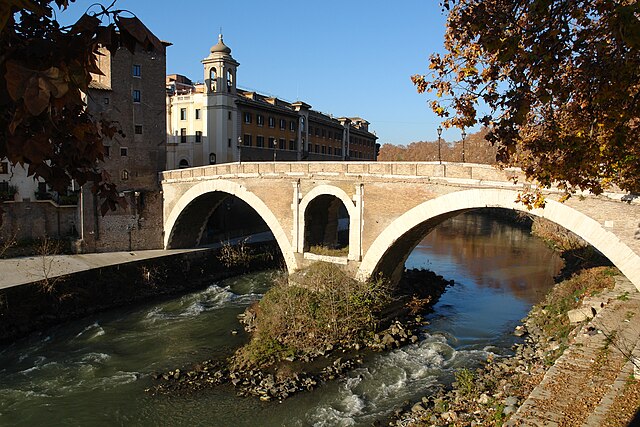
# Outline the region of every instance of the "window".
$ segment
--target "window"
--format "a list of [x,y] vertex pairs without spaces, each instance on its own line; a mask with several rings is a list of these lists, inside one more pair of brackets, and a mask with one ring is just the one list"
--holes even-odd
[[227,72],[227,91],[230,93],[232,89],[233,83],[233,75],[231,69],[228,69]]
[[264,137],[262,136],[257,136],[256,141],[256,147],[264,147]]
[[201,119],[201,110],[199,109],[195,109],[195,119],[197,120]]
[[107,105],[109,104],[109,99],[110,98],[106,97],[104,99],[104,104]]
[[274,128],[275,126],[275,118],[270,116],[268,119],[268,124],[270,128]]
[[279,121],[279,125],[281,130],[285,130],[286,128],[286,120],[284,119],[280,119]]
[[314,130],[315,130],[315,136],[320,136],[320,130],[317,126]]
[[209,164],[212,165],[216,164],[216,154],[214,153],[210,153],[209,158]]
[[129,172],[126,170],[122,170],[121,175],[121,180],[128,180],[129,176]]
[[248,134],[244,134],[243,140],[244,144],[242,145],[251,147],[252,145],[252,135]]
[[180,131],[180,142],[182,143],[186,143],[187,141],[187,132],[186,128],[181,128]]
[[211,68],[209,74],[209,86],[210,92],[215,92],[216,90],[217,73],[215,68]]
[[304,117],[300,117],[301,130],[304,134],[305,130],[305,117],[303,116]]
[[321,136],[324,138],[326,135],[326,131],[327,130],[323,129],[321,131]]
[[322,154],[326,154],[326,146],[322,145],[321,148],[321,152]]
[[190,167],[189,166],[189,162],[185,159],[181,159],[178,166],[181,169]]
[[327,153],[328,155],[332,155],[332,148],[330,145],[327,149]]
[[228,120],[232,120],[232,113],[230,110],[228,113]]
[[264,117],[262,115],[258,114],[257,117],[257,125],[259,126],[263,126],[264,124]]
[[8,162],[0,162],[0,174],[8,174]]
[[122,157],[126,157],[128,154],[128,148],[126,147],[121,147],[120,150],[120,154]]
[[134,77],[141,77],[141,66],[137,64],[134,64],[133,67],[132,73]]
[[195,142],[197,143],[201,143],[202,141],[202,132],[200,131],[196,131],[195,134]]
[[294,151],[296,151],[297,150],[296,143],[294,140],[289,140],[289,150]]
[[232,142],[231,138],[228,138],[228,148],[231,148],[231,140]]
[[268,148],[275,148],[275,138],[273,137],[269,137],[268,140]]
[[290,131],[295,131],[296,129],[295,123],[294,121],[290,121],[290,127],[289,125]]
[[279,141],[279,149],[282,150],[286,150],[286,140],[282,138],[280,138]]
[[187,118],[187,109],[185,108],[181,108],[180,111],[180,120],[186,120]]
[[315,153],[319,153],[320,149],[319,151],[319,146],[317,143],[314,148],[315,148]]
[[143,126],[141,125],[135,125],[134,132],[134,133],[139,135],[143,133]]
[[309,142],[307,151],[310,153],[312,152],[312,144],[310,143]]
[[140,90],[133,90],[133,102],[136,103],[140,103],[141,101],[141,94]]
[[244,115],[244,122],[248,124],[250,124],[252,120],[252,114],[248,112],[245,112]]
[[313,127],[311,126],[309,126],[309,134],[312,135],[313,133]]

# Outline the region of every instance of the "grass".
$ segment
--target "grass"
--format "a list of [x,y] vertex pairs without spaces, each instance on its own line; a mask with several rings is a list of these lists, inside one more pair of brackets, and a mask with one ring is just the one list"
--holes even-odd
[[315,245],[310,247],[309,252],[319,255],[327,256],[340,257],[344,257],[348,256],[349,250],[349,245],[341,248],[331,248],[327,246],[321,245]]
[[561,347],[552,355],[550,362],[554,361],[561,353],[570,333],[575,327],[568,322],[567,312],[580,306],[584,298],[614,287],[615,282],[611,273],[612,269],[605,267],[598,267],[580,271],[570,278],[556,285],[541,303],[534,307],[531,320],[543,331],[546,336],[555,337]]
[[377,315],[391,299],[387,284],[381,281],[360,282],[351,278],[338,266],[329,263],[317,262],[298,274],[293,282],[284,277],[265,293],[263,298],[253,309],[256,315],[255,331],[249,343],[237,351],[232,362],[235,367],[264,367],[294,355],[317,354],[322,351],[329,345],[348,345],[361,342],[367,337],[374,333],[377,327]]

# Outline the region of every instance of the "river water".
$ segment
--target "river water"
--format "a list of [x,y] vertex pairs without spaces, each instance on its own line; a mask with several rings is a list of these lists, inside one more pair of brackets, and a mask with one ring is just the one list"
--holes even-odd
[[425,238],[407,260],[406,267],[425,267],[455,282],[442,296],[429,318],[431,322],[423,331],[424,339],[415,344],[387,353],[375,354],[345,378],[278,403],[236,397],[232,389],[224,387],[187,396],[148,396],[143,390],[154,384],[151,374],[217,356],[242,343],[242,334],[232,335],[231,330],[240,328],[235,317],[266,291],[275,272],[252,274],[212,284],[205,290],[177,297],[171,300],[111,311],[48,329],[0,349],[0,426],[110,426],[115,425],[166,426],[334,426],[369,425],[377,419],[383,420],[405,401],[418,399],[439,382],[450,382],[456,369],[474,366],[490,354],[507,354],[516,339],[510,334],[518,322],[552,285],[562,261],[540,241],[531,237],[526,230],[478,214],[465,214],[447,221]]

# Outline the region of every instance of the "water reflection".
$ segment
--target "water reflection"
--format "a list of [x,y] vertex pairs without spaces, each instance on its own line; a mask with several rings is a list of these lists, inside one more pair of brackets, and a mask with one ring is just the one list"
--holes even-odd
[[526,228],[519,227],[490,213],[476,212],[462,214],[447,220],[433,230],[416,248],[405,265],[410,268],[422,267],[430,269],[449,279],[473,280],[478,286],[507,291],[530,304],[537,302],[554,284],[553,278],[562,268],[562,259],[547,247],[545,243],[531,235]]

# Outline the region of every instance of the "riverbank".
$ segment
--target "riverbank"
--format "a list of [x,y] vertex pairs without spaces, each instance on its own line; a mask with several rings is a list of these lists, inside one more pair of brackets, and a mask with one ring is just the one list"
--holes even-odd
[[110,309],[174,295],[203,288],[212,282],[248,272],[277,267],[281,260],[271,254],[278,252],[274,244],[259,244],[248,247],[248,256],[240,262],[231,265],[224,257],[224,248],[206,248],[176,253],[161,251],[139,254],[133,253],[115,253],[76,255],[46,255],[0,260],[2,275],[0,290],[0,343],[7,343],[49,326]]
[[[638,393],[639,381],[632,376],[631,352],[637,344],[640,333],[634,320],[640,301],[634,286],[623,277],[614,277],[615,272],[608,268],[596,268],[586,270],[558,284],[541,304],[537,304],[514,333],[523,337],[523,342],[514,346],[514,354],[509,357],[491,357],[477,370],[458,370],[451,388],[439,388],[413,405],[399,412],[389,424],[395,426],[440,426],[542,425],[553,421],[554,425],[577,426],[588,420],[591,426],[612,425],[628,425],[640,404]],[[616,389],[611,386],[616,381],[620,383]],[[594,318],[591,310],[599,312]],[[623,339],[620,333],[626,331]]]

